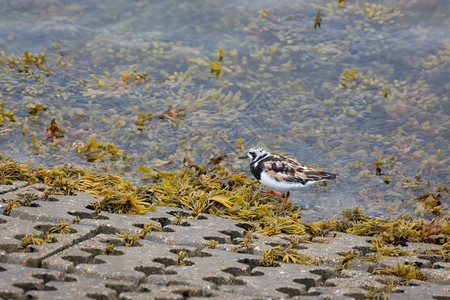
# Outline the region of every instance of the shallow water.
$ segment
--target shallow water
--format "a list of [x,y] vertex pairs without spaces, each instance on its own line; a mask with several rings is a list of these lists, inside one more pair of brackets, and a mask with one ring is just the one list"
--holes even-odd
[[[346,1],[341,8],[337,1],[168,1],[142,1],[16,1],[0,1],[0,105],[0,112],[14,112],[14,123],[5,117],[0,126],[0,153],[18,161],[27,160],[46,165],[70,163],[117,171],[138,181],[142,175],[137,166],[177,169],[185,156],[198,163],[207,163],[211,157],[230,153],[226,161],[236,169],[248,171],[247,163],[236,159],[252,146],[263,146],[272,151],[283,152],[305,163],[341,175],[326,187],[312,187],[293,194],[292,201],[306,208],[311,218],[330,217],[342,209],[358,205],[374,215],[391,215],[403,210],[418,210],[417,196],[449,184],[449,127],[450,55],[450,2],[445,0],[409,1]],[[63,139],[51,141],[43,136],[53,117],[66,134]],[[26,61],[25,50],[32,54],[45,53],[45,64]],[[376,175],[374,161],[383,162],[380,176]],[[99,144],[93,149],[85,148],[92,137]],[[319,8],[321,12],[320,27],[313,28]],[[443,193],[443,209],[448,209],[448,194]],[[221,64],[220,74],[210,66],[209,62]],[[46,110],[32,110],[40,102]]]

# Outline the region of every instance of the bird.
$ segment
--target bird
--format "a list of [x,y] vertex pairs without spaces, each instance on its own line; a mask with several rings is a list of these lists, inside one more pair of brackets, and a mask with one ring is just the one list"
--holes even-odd
[[250,170],[253,175],[258,181],[269,189],[262,189],[263,192],[272,194],[284,198],[284,202],[280,209],[284,209],[290,196],[290,191],[297,190],[321,181],[333,180],[337,178],[337,174],[319,171],[301,164],[296,160],[279,154],[272,154],[263,148],[259,147],[253,147],[243,156],[239,158],[243,159],[248,158],[250,162]]

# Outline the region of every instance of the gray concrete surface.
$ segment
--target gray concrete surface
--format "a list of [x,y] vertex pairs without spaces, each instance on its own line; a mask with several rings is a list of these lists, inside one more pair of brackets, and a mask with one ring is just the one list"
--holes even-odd
[[[89,204],[97,199],[92,195],[80,192],[74,196],[47,196],[42,192],[46,187],[41,184],[28,186],[22,182],[15,182],[11,185],[0,185],[0,211],[5,209],[7,201],[14,199],[20,200],[32,194],[35,199],[30,205],[13,208],[9,216],[0,215],[0,299],[196,299],[210,297],[221,299],[364,299],[370,293],[383,299],[381,294],[392,282],[395,286],[388,297],[392,299],[450,299],[450,272],[444,268],[450,264],[436,261],[435,256],[423,254],[424,250],[439,246],[416,243],[407,246],[418,250],[414,256],[387,257],[375,262],[359,259],[353,261],[354,269],[340,271],[337,267],[343,257],[338,253],[355,249],[362,256],[371,254],[369,238],[340,233],[322,243],[302,243],[298,245],[299,252],[309,254],[320,262],[320,266],[309,266],[279,262],[273,267],[263,267],[259,263],[263,250],[289,243],[285,234],[271,237],[253,233],[254,242],[251,248],[232,252],[233,247],[245,238],[245,223],[225,219],[205,214],[196,219],[184,218],[181,224],[177,225],[175,214],[190,215],[189,211],[168,207],[160,207],[143,215],[123,215],[104,213],[97,215]],[[397,262],[413,263],[427,275],[427,281],[411,280],[405,283],[399,277],[374,274],[373,270],[386,267],[394,267]],[[25,235],[43,236],[50,227],[59,226],[61,222],[70,222],[68,233],[54,233],[54,242],[28,246],[25,250],[19,248]],[[125,247],[119,234],[133,234],[141,231],[144,223],[159,222],[163,232],[151,232],[130,247]],[[215,249],[208,248],[206,244],[210,239],[220,242]],[[181,250],[188,256],[180,260],[178,255]]]

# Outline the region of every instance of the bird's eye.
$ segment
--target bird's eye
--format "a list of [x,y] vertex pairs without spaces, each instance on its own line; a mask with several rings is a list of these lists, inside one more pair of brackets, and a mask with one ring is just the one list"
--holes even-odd
[[256,153],[252,152],[250,152],[250,154],[254,159],[256,157]]

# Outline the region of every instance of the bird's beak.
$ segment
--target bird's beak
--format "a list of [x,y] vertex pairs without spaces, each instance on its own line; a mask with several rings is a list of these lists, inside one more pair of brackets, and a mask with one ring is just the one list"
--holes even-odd
[[245,155],[237,158],[241,159],[246,159],[249,157],[247,155]]

